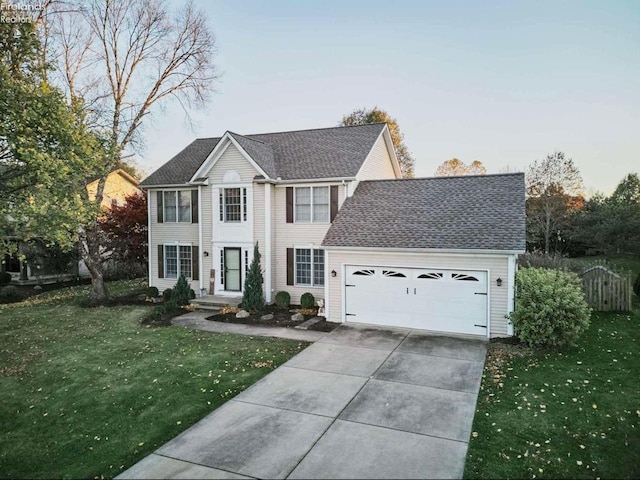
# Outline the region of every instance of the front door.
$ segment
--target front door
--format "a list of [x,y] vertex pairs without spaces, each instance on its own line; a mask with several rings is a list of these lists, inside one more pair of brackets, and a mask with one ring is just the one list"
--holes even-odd
[[241,248],[224,248],[224,259],[225,263],[224,267],[225,285],[225,290],[230,291],[241,291]]

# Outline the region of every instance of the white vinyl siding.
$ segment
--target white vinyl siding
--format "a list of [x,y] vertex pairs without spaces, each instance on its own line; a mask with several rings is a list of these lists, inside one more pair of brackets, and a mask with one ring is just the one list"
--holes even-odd
[[[324,287],[287,285],[287,248],[299,248],[303,247],[319,249],[329,227],[330,223],[286,223],[286,190],[285,186],[273,188],[272,211],[273,226],[272,231],[272,263],[273,281],[272,288],[275,293],[283,290],[289,292],[293,304],[299,304],[301,295],[306,292],[312,293],[316,299],[324,298]],[[345,186],[337,183],[338,187],[338,203],[341,207],[345,197]]]
[[223,183],[223,178],[226,172],[230,170],[236,171],[239,175],[242,182],[252,182],[255,176],[259,173],[234,145],[229,145],[212,168],[208,176],[210,185],[218,185]]
[[[507,320],[505,316],[508,311],[507,307],[508,289],[508,255],[458,254],[397,253],[386,253],[382,251],[363,252],[347,251],[332,251],[328,254],[329,264],[325,267],[330,271],[336,270],[336,277],[329,276],[329,284],[328,293],[330,310],[327,314],[329,320],[335,322],[343,322],[343,284],[342,271],[343,265],[377,265],[416,268],[417,267],[469,270],[489,270],[488,284],[490,308],[489,312],[490,330],[490,337],[496,337],[507,336]],[[497,278],[502,278],[502,286],[498,287],[496,283]]]
[[392,179],[396,177],[392,164],[392,161],[384,139],[384,135],[381,135],[377,140],[357,175],[357,180]]
[[[149,238],[150,246],[150,278],[149,280],[150,286],[155,286],[161,291],[167,288],[174,288],[177,279],[167,278],[158,278],[158,245],[173,245],[177,242],[181,244],[198,245],[198,224],[192,223],[169,222],[157,223],[157,195],[162,194],[162,190],[149,190],[148,197],[151,229]],[[199,220],[207,222],[203,225],[203,232],[211,232],[211,210],[209,206],[207,215],[207,207],[203,205],[203,218]],[[204,270],[206,274],[207,282],[203,284],[208,287],[208,275],[210,267],[210,258],[205,258],[206,266]],[[199,281],[193,281],[189,280],[190,288],[197,292],[199,288]],[[207,196],[203,194],[203,200],[206,200]],[[203,240],[204,245],[207,245],[206,240]],[[208,250],[205,246],[204,250]]]

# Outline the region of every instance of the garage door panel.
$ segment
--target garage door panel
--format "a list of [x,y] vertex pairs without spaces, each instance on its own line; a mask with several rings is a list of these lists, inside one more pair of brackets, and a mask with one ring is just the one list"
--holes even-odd
[[437,331],[486,335],[487,315],[487,273],[482,271],[370,266],[346,266],[346,293],[345,301],[347,321],[433,330]]

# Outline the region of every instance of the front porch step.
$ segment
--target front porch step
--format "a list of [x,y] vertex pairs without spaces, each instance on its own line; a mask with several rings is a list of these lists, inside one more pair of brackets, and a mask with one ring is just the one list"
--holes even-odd
[[207,295],[205,296],[196,298],[191,300],[190,303],[195,306],[195,308],[202,310],[215,311],[219,311],[223,307],[228,305],[231,306],[236,307],[242,302],[242,297],[229,297],[217,295]]

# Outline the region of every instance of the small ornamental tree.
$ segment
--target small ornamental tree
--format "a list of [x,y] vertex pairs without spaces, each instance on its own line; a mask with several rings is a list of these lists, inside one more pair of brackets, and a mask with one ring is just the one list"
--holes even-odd
[[175,286],[174,286],[172,294],[170,294],[170,300],[175,302],[177,305],[181,306],[188,305],[192,298],[191,293],[191,289],[184,275],[180,275],[180,276]]
[[517,291],[515,311],[508,315],[513,324],[517,337],[530,347],[561,348],[574,345],[576,340],[589,328],[591,311],[584,297],[579,277],[574,273],[542,268],[522,268],[517,273],[516,279]]
[[257,241],[254,248],[253,258],[244,282],[244,291],[242,303],[243,308],[248,311],[257,312],[264,309],[265,303],[263,288],[263,278],[260,261],[261,257]]
[[136,193],[126,197],[124,204],[111,206],[100,220],[100,226],[106,237],[104,245],[110,253],[112,260],[144,264],[148,263],[148,225],[147,200],[144,194]]

